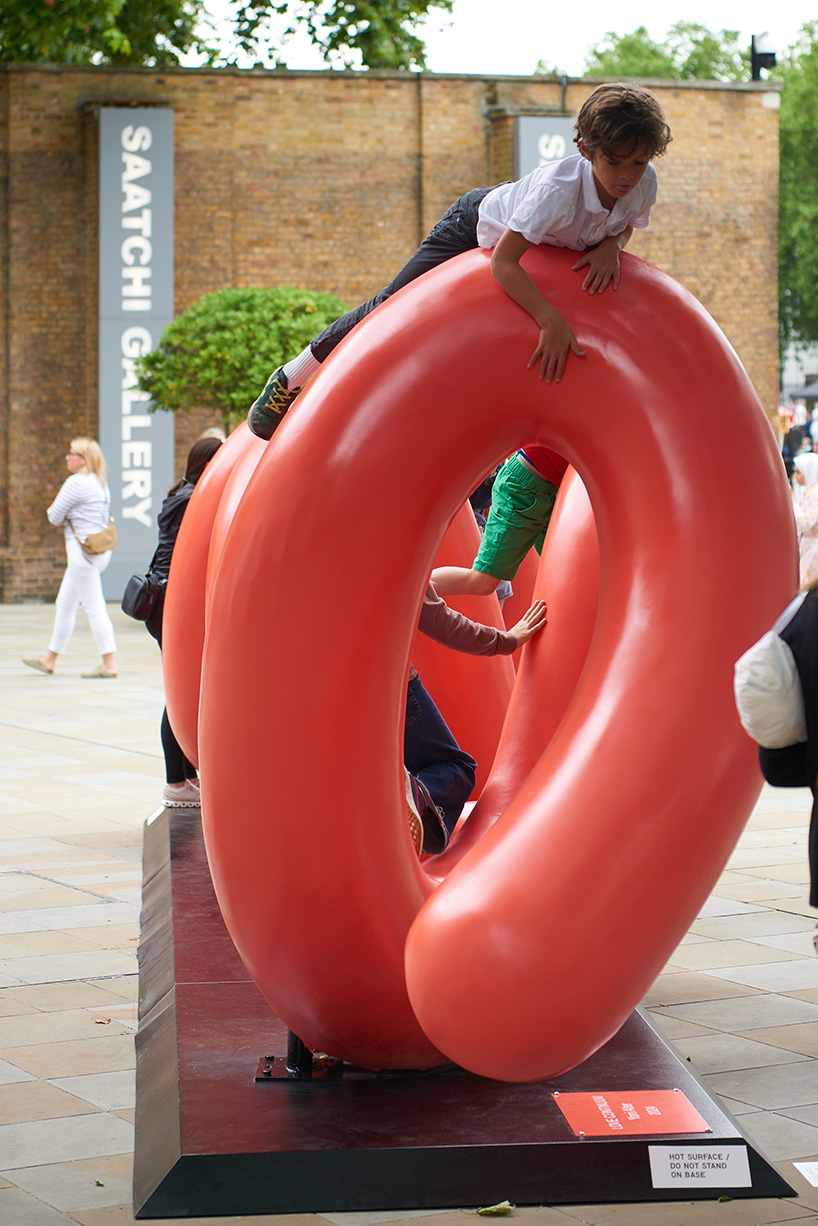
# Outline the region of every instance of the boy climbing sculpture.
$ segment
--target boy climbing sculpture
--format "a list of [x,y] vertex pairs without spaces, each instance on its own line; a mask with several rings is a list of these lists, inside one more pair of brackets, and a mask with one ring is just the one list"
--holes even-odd
[[537,344],[528,363],[547,384],[561,379],[569,352],[579,358],[585,356],[569,323],[546,298],[519,262],[531,244],[562,246],[582,253],[573,268],[585,272],[582,288],[592,295],[618,286],[620,277],[619,257],[634,229],[648,226],[650,210],[656,198],[656,175],[651,161],[664,153],[672,137],[660,104],[650,92],[635,84],[611,83],[597,87],[582,104],[575,124],[578,153],[538,168],[516,182],[472,190],[455,201],[393,281],[370,300],[341,317],[321,332],[299,356],[276,369],[250,410],[247,423],[255,435],[268,440],[297,394],[333,349],[373,309],[422,273],[465,251],[479,247],[491,250],[491,273],[503,290],[531,316],[539,331]]

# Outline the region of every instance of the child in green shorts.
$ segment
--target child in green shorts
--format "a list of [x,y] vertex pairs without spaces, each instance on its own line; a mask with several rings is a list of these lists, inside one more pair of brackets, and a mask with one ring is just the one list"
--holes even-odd
[[452,566],[438,567],[432,573],[432,581],[440,595],[491,595],[502,580],[513,580],[524,558],[532,547],[541,552],[560,483],[568,466],[568,462],[552,451],[541,447],[525,447],[508,459],[494,483],[491,506],[480,548],[471,568]]

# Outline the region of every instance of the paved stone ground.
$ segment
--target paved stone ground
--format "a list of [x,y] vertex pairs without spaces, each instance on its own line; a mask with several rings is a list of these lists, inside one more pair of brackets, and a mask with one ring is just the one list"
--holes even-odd
[[[5,1226],[118,1226],[132,1221],[133,1071],[142,826],[159,805],[164,775],[158,726],[163,705],[159,651],[144,629],[111,608],[118,635],[120,677],[115,681],[82,680],[79,674],[98,661],[87,627],[81,623],[53,678],[25,669],[20,658],[43,651],[54,614],[50,606],[0,606],[0,1222]],[[711,1226],[753,1226],[818,1221],[818,1193],[792,1164],[818,1159],[818,961],[811,947],[815,918],[807,904],[806,838],[811,799],[807,792],[764,790],[738,847],[712,896],[644,1002],[662,1030],[739,1120],[749,1137],[799,1193],[798,1198],[517,1209],[512,1218],[545,1226]],[[453,1226],[476,1213],[468,1208],[457,1212],[321,1214],[337,1226],[365,1226],[435,1216],[435,1226]],[[188,1226],[232,1226],[239,1218],[187,1218]],[[290,1216],[242,1218],[291,1226]],[[319,1215],[298,1215],[298,1226]]]

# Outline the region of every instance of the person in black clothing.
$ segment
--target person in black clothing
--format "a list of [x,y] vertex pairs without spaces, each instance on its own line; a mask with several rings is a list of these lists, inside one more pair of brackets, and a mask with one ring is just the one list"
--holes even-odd
[[[810,877],[809,905],[818,909],[818,607],[818,580],[794,600],[776,624],[775,630],[791,649],[802,686],[806,719],[807,741],[777,749],[759,748],[759,760],[762,774],[771,785],[781,787],[809,787],[813,794],[813,805],[810,823],[808,850]],[[818,952],[818,928],[814,940]]]
[[800,451],[804,436],[807,431],[806,426],[793,426],[784,437],[782,443],[782,455],[788,480],[792,480],[794,460]]
[[[206,466],[221,445],[221,438],[205,436],[195,442],[189,452],[184,477],[170,489],[158,515],[159,540],[150,568],[151,576],[161,584],[159,598],[146,624],[149,633],[162,645],[162,625],[165,594],[173,551],[184,514],[193,491]],[[195,767],[186,757],[173,732],[165,707],[161,725],[161,737],[166,769],[166,785],[163,791],[163,802],[168,807],[198,807],[200,800],[198,776]]]

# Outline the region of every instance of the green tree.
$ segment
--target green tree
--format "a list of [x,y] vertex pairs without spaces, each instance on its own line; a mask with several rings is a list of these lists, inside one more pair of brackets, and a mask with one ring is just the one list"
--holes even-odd
[[586,74],[619,77],[673,78],[677,75],[673,59],[667,48],[651,41],[644,25],[629,34],[619,35],[612,32],[607,33],[604,40],[591,49],[585,58]]
[[614,77],[637,77],[663,79],[735,80],[750,79],[749,50],[740,47],[738,31],[724,30],[715,33],[696,23],[680,21],[671,27],[664,40],[658,43],[651,40],[644,25],[625,35],[608,32],[604,40],[590,50],[585,62],[587,74]]
[[180,54],[200,45],[194,31],[201,11],[201,0],[3,0],[0,4],[0,61],[35,62],[101,63],[131,62],[149,65],[178,64]]
[[218,413],[226,426],[243,421],[250,406],[263,387],[273,368],[297,355],[317,333],[347,310],[344,304],[332,295],[283,286],[270,288],[226,288],[202,296],[165,328],[157,348],[137,361],[138,386],[152,397],[154,407],[171,411],[205,409]]
[[734,81],[749,80],[751,75],[750,48],[739,43],[739,31],[723,29],[715,33],[696,23],[679,22],[670,29],[669,40],[676,62],[680,64],[680,76],[687,79]]
[[[280,61],[287,38],[300,26],[306,29],[313,44],[318,47],[327,63],[339,67],[360,67],[390,69],[425,68],[425,46],[415,31],[418,24],[432,9],[452,10],[453,0],[324,0],[323,4],[302,0],[231,0],[235,33],[242,51],[261,55],[268,60]],[[285,16],[290,24],[279,41],[270,43],[268,21],[270,16]]]
[[803,27],[797,43],[780,59],[775,75],[784,82],[780,113],[779,242],[779,318],[782,349],[792,342],[818,343],[818,22],[810,22]]
[[[298,28],[303,28],[330,66],[403,69],[425,67],[425,48],[416,28],[432,8],[451,12],[453,0],[230,0],[229,15],[218,27],[208,9],[208,0],[0,0],[0,61],[176,64],[184,54],[195,50],[210,65],[231,62],[237,57],[223,49],[232,36],[237,52],[274,64],[282,62],[287,39]],[[288,22],[278,38],[271,35],[270,20],[283,18]]]

